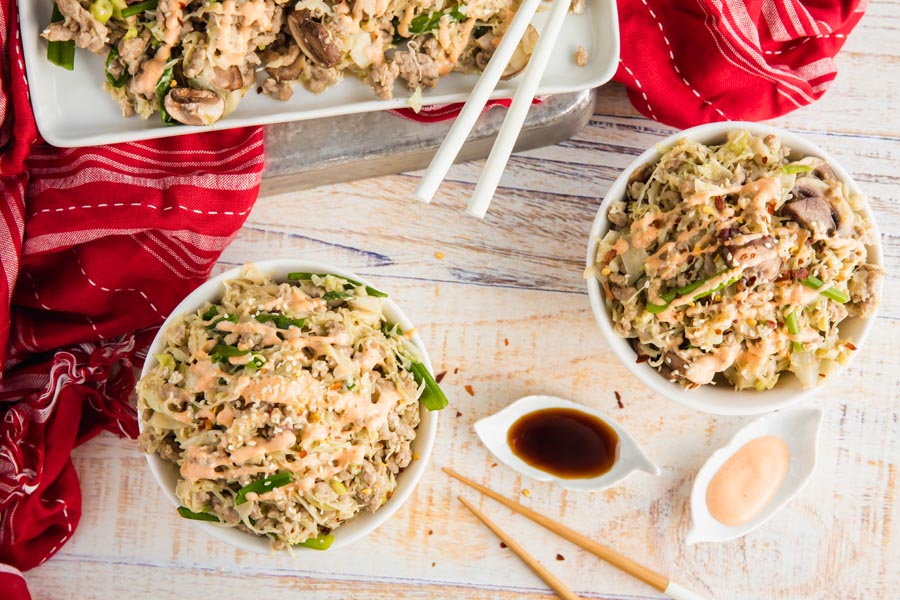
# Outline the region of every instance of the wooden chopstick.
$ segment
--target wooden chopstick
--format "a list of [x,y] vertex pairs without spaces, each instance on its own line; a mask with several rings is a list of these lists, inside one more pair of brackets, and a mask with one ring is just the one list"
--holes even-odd
[[701,599],[699,595],[656,572],[620,554],[614,550],[587,537],[543,515],[501,495],[488,488],[477,483],[446,467],[441,467],[445,473],[535,522],[649,585],[672,598]]
[[558,578],[550,572],[537,560],[526,551],[485,515],[462,496],[458,496],[459,501],[495,534],[544,581],[564,600],[582,600]]

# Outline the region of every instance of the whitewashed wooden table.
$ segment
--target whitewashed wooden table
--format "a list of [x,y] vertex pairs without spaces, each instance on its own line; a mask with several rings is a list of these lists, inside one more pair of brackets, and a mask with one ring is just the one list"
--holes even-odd
[[[602,88],[590,125],[568,142],[514,157],[485,222],[466,217],[462,210],[480,170],[480,162],[457,166],[433,205],[418,205],[412,195],[419,174],[407,174],[261,198],[218,268],[263,258],[299,257],[336,263],[360,272],[391,292],[422,332],[452,405],[442,415],[431,466],[411,498],[390,522],[356,547],[329,553],[265,556],[243,553],[205,535],[177,516],[158,489],[134,443],[103,434],[73,455],[84,493],[84,514],[74,538],[47,564],[26,574],[35,599],[131,598],[362,598],[549,598],[549,589],[455,500],[459,493],[471,498],[576,591],[586,598],[657,598],[655,591],[445,477],[438,468],[447,465],[579,530],[713,598],[900,598],[900,343],[900,76],[900,3],[876,1],[837,59],[841,74],[820,102],[773,122],[799,132],[835,155],[868,194],[884,239],[888,277],[875,331],[854,362],[810,403],[825,409],[819,466],[809,486],[767,525],[740,540],[687,547],[681,541],[689,524],[688,496],[693,476],[708,454],[751,419],[709,416],[668,402],[649,391],[619,365],[596,331],[581,275],[589,226],[610,183],[635,155],[673,131],[636,115],[618,84]],[[663,470],[659,478],[638,473],[606,492],[578,493],[523,479],[494,461],[473,434],[472,422],[529,393],[555,394],[603,409],[632,431]]]

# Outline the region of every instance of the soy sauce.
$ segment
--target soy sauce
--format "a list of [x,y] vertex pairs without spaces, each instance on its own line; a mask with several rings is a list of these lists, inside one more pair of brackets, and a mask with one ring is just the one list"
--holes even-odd
[[507,441],[514,454],[531,466],[563,479],[585,479],[599,476],[609,471],[615,462],[618,452],[618,437],[615,431],[604,421],[592,415],[571,408],[549,408],[525,414],[513,423],[508,432]]

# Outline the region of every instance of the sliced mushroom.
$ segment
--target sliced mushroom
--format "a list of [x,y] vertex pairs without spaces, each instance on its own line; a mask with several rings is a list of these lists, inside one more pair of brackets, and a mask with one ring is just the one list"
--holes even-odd
[[728,266],[733,267],[746,266],[744,273],[745,277],[756,277],[757,281],[767,282],[775,279],[779,276],[783,262],[777,251],[774,240],[767,235],[739,245],[723,245],[720,249],[720,254]]
[[297,44],[279,44],[278,46],[266,48],[260,55],[260,58],[267,69],[271,68],[275,69],[287,66],[293,64],[301,53]]
[[820,162],[816,166],[811,173],[821,179],[827,181],[827,180],[836,181],[838,180],[837,176],[832,167],[826,162],[820,159]]
[[321,23],[313,20],[310,10],[296,10],[287,17],[289,30],[300,49],[312,62],[321,67],[333,67],[340,63],[341,57],[340,51],[331,39],[329,32]]
[[797,178],[795,186],[792,190],[793,199],[783,206],[782,215],[797,222],[804,227],[814,232],[819,231],[831,235],[839,224],[840,219],[825,196],[828,186],[825,182],[813,177]]
[[306,57],[297,50],[293,62],[288,63],[277,67],[267,67],[265,71],[278,82],[287,81],[294,81],[299,79],[306,65]]
[[244,86],[242,73],[237,65],[233,65],[225,69],[218,67],[213,68],[214,75],[212,79],[212,85],[217,88],[231,91],[240,89]]
[[184,124],[197,126],[210,125],[220,119],[224,115],[225,103],[221,96],[211,90],[182,87],[177,87],[170,90],[164,101],[165,108],[174,119]]
[[661,375],[670,382],[679,382],[685,380],[685,374],[690,363],[680,355],[674,351],[667,351],[664,356],[662,362],[658,368]]
[[516,48],[501,78],[505,80],[513,78],[521,72],[527,65],[533,52],[539,36],[538,32],[532,25],[528,25],[528,27],[520,42]]

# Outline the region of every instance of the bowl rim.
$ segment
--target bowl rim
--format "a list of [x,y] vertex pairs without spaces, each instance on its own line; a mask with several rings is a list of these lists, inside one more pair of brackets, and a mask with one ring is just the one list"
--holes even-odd
[[[440,411],[429,411],[420,402],[420,422],[416,429],[417,434],[412,446],[418,458],[414,460],[396,476],[397,484],[391,498],[374,513],[360,512],[334,531],[334,540],[328,552],[349,546],[370,534],[387,521],[407,500],[426,471],[434,445]],[[276,281],[284,281],[288,272],[304,272],[339,275],[372,286],[370,281],[349,270],[321,262],[290,258],[254,261],[231,268],[210,278],[187,295],[170,313],[159,329],[147,351],[147,356],[140,374],[140,380],[157,362],[154,355],[159,353],[164,344],[164,333],[174,320],[197,310],[207,301],[213,301],[223,296],[222,286],[225,281],[239,277],[244,267],[250,264]],[[262,554],[270,554],[274,552],[268,539],[233,527],[195,520],[189,521],[214,538],[241,549]],[[424,365],[433,376],[434,371],[425,346],[416,328],[389,294],[383,298],[385,315],[411,334],[409,338],[419,351]],[[174,464],[164,460],[157,455],[143,453],[157,484],[172,504],[177,507],[182,505],[174,492],[174,485],[170,486],[166,481],[177,469]],[[299,545],[291,548],[292,552],[322,552]],[[139,430],[144,430],[140,413],[136,408]]]
[[[783,380],[772,389],[761,392],[706,386],[690,391],[661,377],[657,371],[648,365],[636,363],[634,353],[624,340],[613,331],[598,279],[592,276],[586,276],[589,299],[595,320],[607,344],[622,364],[636,377],[656,393],[685,406],[709,413],[727,415],[747,415],[762,414],[795,405],[821,391],[856,357],[874,326],[879,308],[867,319],[852,318],[854,322],[862,322],[860,332],[852,339],[857,349],[843,365],[822,384],[808,389],[801,389],[798,381],[793,392],[786,393],[787,387],[779,388]],[[684,137],[706,144],[723,142],[728,132],[735,130],[746,130],[755,135],[774,135],[797,156],[814,156],[824,159],[850,191],[863,199],[862,211],[869,220],[873,228],[874,244],[866,247],[869,262],[883,268],[884,262],[881,235],[867,197],[849,174],[828,152],[797,134],[771,125],[740,121],[705,124],[677,132],[656,143],[638,156],[623,170],[610,187],[598,209],[589,234],[586,261],[587,270],[594,266],[600,239],[609,228],[607,215],[610,204],[624,195],[628,179],[635,170],[648,163],[657,161],[665,150]],[[716,391],[715,395],[709,392],[697,394],[703,388]],[[727,402],[721,398],[726,392],[731,397]],[[877,293],[882,296],[883,280]],[[754,401],[738,401],[748,399],[753,395]]]

